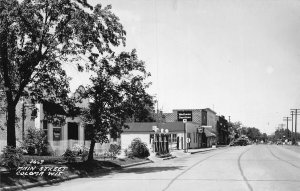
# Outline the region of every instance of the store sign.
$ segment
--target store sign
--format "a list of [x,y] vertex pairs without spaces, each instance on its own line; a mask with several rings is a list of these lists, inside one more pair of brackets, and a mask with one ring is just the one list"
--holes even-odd
[[61,128],[53,128],[53,141],[60,141],[61,139]]
[[192,111],[178,111],[177,114],[177,120],[179,121],[183,121],[183,119],[186,119],[188,121],[192,121]]

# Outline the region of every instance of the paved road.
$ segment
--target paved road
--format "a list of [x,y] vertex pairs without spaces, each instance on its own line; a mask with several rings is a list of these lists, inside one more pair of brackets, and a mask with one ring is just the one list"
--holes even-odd
[[252,145],[250,146],[225,148],[204,153],[201,153],[161,162],[148,164],[113,172],[100,176],[78,179],[50,186],[33,188],[32,190],[58,191],[61,190],[84,190],[88,191],[97,190],[109,191],[113,190],[124,191],[122,190],[139,191],[147,190],[152,191],[172,191],[211,190],[246,191],[259,190],[266,191],[270,190],[274,191],[279,190],[286,191],[291,190],[295,191],[300,189],[300,154],[294,151],[281,146],[273,145]]

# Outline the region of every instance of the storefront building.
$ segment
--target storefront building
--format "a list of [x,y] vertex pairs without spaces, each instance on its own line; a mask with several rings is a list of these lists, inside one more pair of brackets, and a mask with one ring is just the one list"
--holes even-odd
[[167,122],[181,122],[184,120],[188,121],[186,122],[191,122],[198,125],[200,129],[198,133],[196,134],[195,135],[196,139],[200,141],[197,144],[197,148],[210,147],[214,144],[216,144],[216,132],[217,119],[216,112],[215,112],[209,108],[205,108],[207,109],[176,109],[171,113],[164,113],[166,123]]

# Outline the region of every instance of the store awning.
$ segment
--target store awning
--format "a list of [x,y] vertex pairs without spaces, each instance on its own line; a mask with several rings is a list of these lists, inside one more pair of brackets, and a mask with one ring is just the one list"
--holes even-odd
[[208,137],[216,137],[216,136],[212,131],[212,130],[208,128],[204,128],[204,132],[207,138]]

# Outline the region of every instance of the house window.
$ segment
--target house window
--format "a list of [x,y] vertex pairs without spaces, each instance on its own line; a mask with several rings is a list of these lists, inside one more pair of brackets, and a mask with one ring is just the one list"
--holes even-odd
[[43,131],[47,137],[48,131],[48,124],[47,120],[43,120]]
[[43,130],[47,130],[48,129],[48,125],[47,120],[43,120]]
[[68,139],[78,140],[78,124],[73,122],[68,122]]
[[172,134],[172,142],[177,142],[177,134]]

